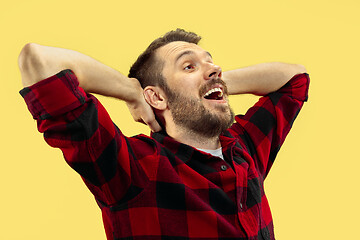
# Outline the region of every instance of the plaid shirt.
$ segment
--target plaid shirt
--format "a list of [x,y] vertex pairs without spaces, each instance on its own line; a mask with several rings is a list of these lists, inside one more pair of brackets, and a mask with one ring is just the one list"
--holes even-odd
[[79,173],[101,208],[107,239],[209,239],[274,239],[273,223],[267,199],[264,193],[263,183],[283,142],[304,102],[307,98],[309,79],[307,74],[296,75],[284,86],[279,90],[260,98],[258,102],[243,115],[236,116],[236,121],[220,138],[225,161],[181,143],[177,142],[163,132],[154,133],[149,137],[145,135],[138,135],[130,138],[123,135],[113,122],[100,102],[93,96],[84,92],[78,85],[77,78],[71,70],[65,70],[20,91],[25,100],[32,115],[37,121],[39,131],[44,133],[44,138],[49,145],[61,149],[68,164]]

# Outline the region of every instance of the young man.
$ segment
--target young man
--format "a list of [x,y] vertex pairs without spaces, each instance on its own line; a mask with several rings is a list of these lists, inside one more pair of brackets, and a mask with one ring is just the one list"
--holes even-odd
[[[107,239],[274,239],[272,218],[262,184],[282,144],[307,96],[309,79],[303,66],[280,63],[269,63],[256,65],[223,73],[220,67],[214,64],[210,54],[197,45],[200,38],[196,34],[177,29],[154,41],[132,66],[128,77],[84,55],[74,51],[31,44],[26,44],[19,57],[19,62],[24,88],[21,92],[33,116],[38,122],[38,128],[49,145],[61,149],[68,164],[79,173],[94,196],[102,212]],[[96,93],[117,98],[126,102],[135,120],[147,124],[153,132],[151,136],[139,135],[131,138],[124,136],[95,97],[88,93]],[[245,115],[234,116],[228,104],[228,94],[237,94],[250,93],[263,96]]]

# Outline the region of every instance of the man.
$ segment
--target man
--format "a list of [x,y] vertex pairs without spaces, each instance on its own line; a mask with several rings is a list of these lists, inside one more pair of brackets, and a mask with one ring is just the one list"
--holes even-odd
[[[307,97],[309,79],[302,65],[278,63],[260,64],[223,73],[220,67],[215,65],[210,54],[197,45],[200,38],[196,34],[177,29],[154,41],[133,65],[127,77],[87,56],[74,51],[31,44],[26,44],[19,57],[19,62],[24,88],[21,92],[33,116],[38,122],[38,128],[49,145],[61,149],[68,164],[79,173],[94,196],[102,212],[107,239],[274,239],[272,218],[264,191],[263,184],[278,151],[291,127],[293,122]],[[135,120],[147,124],[153,132],[151,136],[139,135],[131,138],[124,136],[113,122],[97,99],[88,93],[96,93],[117,98],[126,102]],[[244,115],[234,116],[228,104],[228,94],[237,94],[250,93],[264,96]]]

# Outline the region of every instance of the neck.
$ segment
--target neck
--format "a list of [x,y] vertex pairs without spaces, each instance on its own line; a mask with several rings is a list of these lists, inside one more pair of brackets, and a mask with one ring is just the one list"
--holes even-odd
[[179,142],[183,143],[196,148],[213,150],[217,149],[221,147],[219,136],[213,137],[211,138],[203,136],[192,131],[178,126],[172,128],[168,126],[166,129],[167,134],[174,139]]

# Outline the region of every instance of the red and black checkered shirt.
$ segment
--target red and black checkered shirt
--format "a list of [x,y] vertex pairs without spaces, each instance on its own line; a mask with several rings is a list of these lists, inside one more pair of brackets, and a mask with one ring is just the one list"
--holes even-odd
[[44,138],[49,145],[61,149],[68,164],[79,173],[101,208],[107,239],[177,239],[274,239],[273,223],[268,202],[264,193],[263,183],[280,148],[307,96],[309,81],[308,74],[298,74],[279,90],[260,98],[258,102],[243,115],[236,116],[236,122],[220,138],[225,161],[219,158],[197,150],[190,146],[177,142],[163,132],[155,133],[149,137],[145,135],[125,137],[113,122],[104,108],[94,96],[85,93],[78,85],[77,78],[71,70],[65,70],[20,91],[38,125],[38,130],[44,133]]

